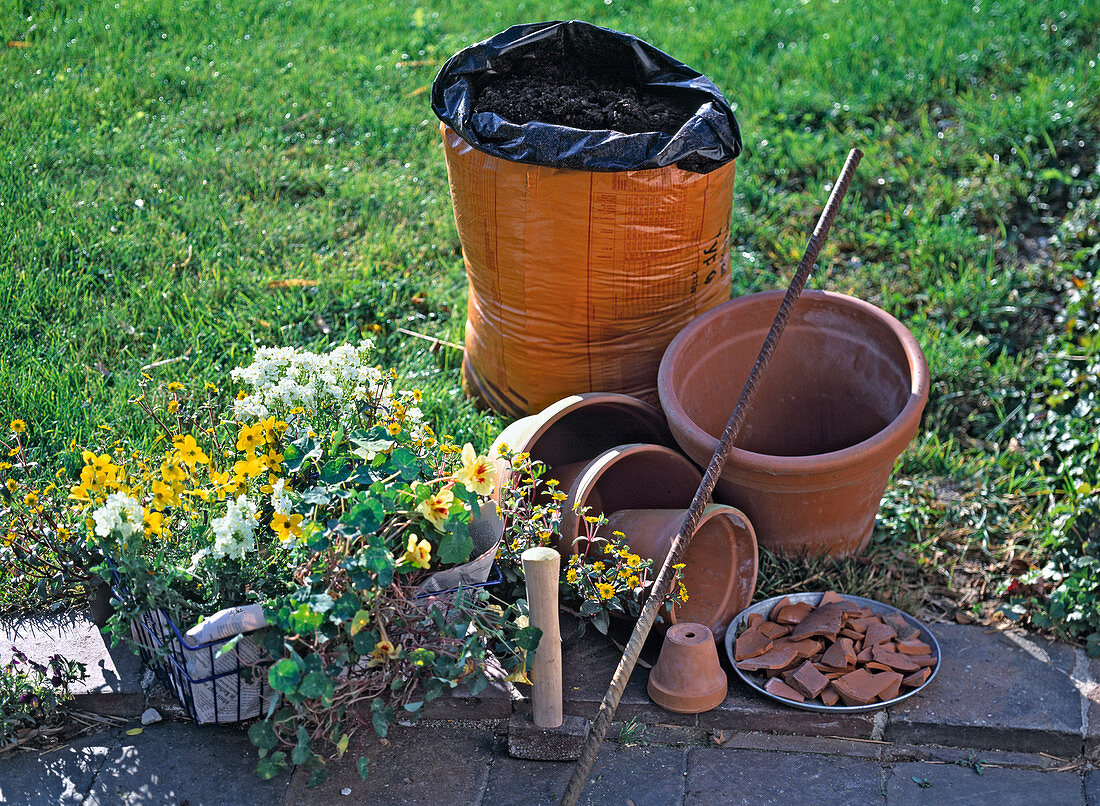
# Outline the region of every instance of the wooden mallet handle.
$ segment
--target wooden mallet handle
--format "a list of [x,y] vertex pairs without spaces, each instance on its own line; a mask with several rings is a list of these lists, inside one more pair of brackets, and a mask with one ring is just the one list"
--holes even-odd
[[562,663],[558,605],[558,585],[561,556],[556,550],[546,547],[536,547],[524,551],[521,556],[525,577],[531,625],[543,631],[536,653],[533,673],[533,721],[537,728],[557,728],[563,724],[562,691]]

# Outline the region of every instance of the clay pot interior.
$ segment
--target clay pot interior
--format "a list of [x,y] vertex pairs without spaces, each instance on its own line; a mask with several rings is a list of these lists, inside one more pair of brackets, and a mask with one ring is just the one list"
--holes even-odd
[[[736,615],[751,603],[757,577],[758,553],[756,538],[751,525],[741,512],[729,506],[710,505],[705,510],[683,556],[683,579],[689,599],[661,613],[669,623],[693,622],[706,625],[718,641],[723,640],[727,627]],[[686,509],[627,509],[612,513],[598,534],[608,536],[615,531],[622,532],[633,551],[646,559],[653,559],[655,572],[661,567],[685,518]]]
[[647,687],[649,695],[658,706],[677,713],[700,713],[715,708],[725,699],[728,685],[726,674],[721,667],[713,635],[704,624],[683,622],[670,628],[665,637],[657,663],[651,671]]
[[[562,478],[553,472],[562,465],[584,464],[609,449],[619,445],[634,443],[650,443],[674,447],[675,443],[660,410],[640,400],[626,395],[607,393],[588,393],[561,399],[537,414],[517,420],[504,429],[494,443],[489,456],[497,456],[496,447],[506,443],[514,453],[528,452],[533,460],[546,463],[548,470],[543,479],[556,478],[563,483],[561,489],[568,490]],[[511,474],[507,463],[499,462],[498,484],[506,483]]]
[[[884,323],[856,317],[842,308],[818,306],[805,317],[796,317],[784,332],[758,390],[757,403],[750,411],[736,443],[739,449],[764,455],[791,457],[820,455],[851,447],[874,436],[897,418],[911,397],[913,382],[906,354],[897,339],[890,336]],[[739,312],[738,327],[721,342],[707,344],[693,361],[683,361],[672,369],[672,385],[691,392],[678,398],[686,415],[709,435],[720,437],[774,317],[775,307],[760,304]]]
[[569,498],[562,504],[561,543],[559,547],[565,557],[583,550],[585,541],[576,541],[584,532],[585,525],[580,513],[586,506],[590,515],[602,513],[608,515],[624,509],[683,509],[689,506],[701,481],[701,473],[689,459],[667,447],[650,444],[620,445],[604,452],[587,464],[568,490]]

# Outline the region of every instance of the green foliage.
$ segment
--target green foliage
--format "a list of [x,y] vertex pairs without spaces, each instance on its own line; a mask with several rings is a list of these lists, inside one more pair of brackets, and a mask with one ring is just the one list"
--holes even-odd
[[82,663],[71,661],[59,655],[53,655],[45,665],[31,660],[22,652],[13,646],[13,656],[0,670],[0,755],[9,750],[49,736],[59,731],[71,699],[70,686],[86,678],[86,666]]

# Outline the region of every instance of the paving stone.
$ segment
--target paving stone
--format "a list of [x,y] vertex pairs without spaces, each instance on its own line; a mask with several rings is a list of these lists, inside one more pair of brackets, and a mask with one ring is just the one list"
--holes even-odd
[[1088,668],[1089,680],[1082,682],[1078,681],[1088,708],[1088,726],[1085,744],[1085,753],[1090,760],[1096,763],[1100,763],[1100,658],[1088,660]]
[[1089,770],[1084,777],[1084,793],[1087,806],[1100,806],[1100,770]]
[[[307,788],[310,772],[303,769],[294,771],[283,802],[288,805],[319,806],[326,804],[349,804],[368,803],[372,806],[477,806],[485,787],[490,762],[496,742],[492,731],[463,728],[392,728],[385,740],[380,740],[369,727],[358,732],[343,760],[329,762],[329,778],[319,787]],[[361,754],[369,758],[369,776],[365,781],[360,778],[356,765]],[[351,790],[348,795],[341,794],[344,789]]]
[[844,806],[885,803],[882,791],[882,769],[878,762],[843,757],[717,748],[692,749],[688,753],[687,785],[684,806],[719,806],[749,804],[753,806]]
[[197,728],[193,725],[163,722],[145,728],[140,735],[132,736],[122,734],[98,774],[84,803],[97,806],[178,805],[186,802],[208,806],[265,806],[279,800],[287,786],[286,776],[272,781],[261,781],[255,775],[256,753],[243,730],[226,727]]
[[[563,709],[565,713],[591,719],[595,717],[622,654],[610,639],[590,628],[583,638],[563,641]],[[624,721],[633,718],[648,724],[697,725],[695,714],[677,714],[660,708],[650,699],[646,690],[650,670],[639,664],[635,669],[625,689],[615,716]],[[519,686],[524,699],[514,704],[517,713],[529,713],[530,686]]]
[[[590,806],[679,806],[683,789],[686,751],[678,748],[638,747],[622,748],[606,743],[597,758],[579,803]],[[481,806],[531,806],[535,804],[553,804],[559,801],[574,768],[574,763],[524,761],[500,756],[494,760],[486,793]]]
[[1047,753],[1073,758],[1082,752],[1083,740],[1081,699],[1072,677],[1076,653],[1067,645],[1020,634],[1007,635],[976,626],[941,624],[934,629],[943,654],[938,678],[921,693],[890,709],[885,738],[895,741]]
[[50,804],[68,805],[82,803],[84,794],[91,788],[97,772],[107,761],[118,745],[118,733],[106,731],[96,735],[77,739],[63,749],[43,755],[36,751],[23,752],[0,757],[0,803],[16,806],[36,806]]
[[138,715],[145,708],[140,683],[142,671],[140,658],[123,644],[109,649],[110,639],[102,634],[85,612],[71,612],[58,614],[43,614],[21,619],[0,619],[0,665],[6,664],[12,655],[11,648],[14,644],[31,659],[44,664],[51,655],[59,653],[68,659],[85,663],[87,670],[87,680],[72,687],[77,707],[94,712],[126,716]]
[[[1034,806],[1038,804],[1056,804],[1060,806],[1085,806],[1081,776],[1073,772],[1048,772],[1014,769],[985,769],[980,776],[971,769],[951,764],[905,763],[896,765],[888,773],[886,788],[888,806],[973,806],[977,804],[995,804],[999,806]],[[928,783],[922,787],[914,778]]]
[[726,749],[747,749],[848,756],[860,758],[879,758],[883,745],[876,742],[864,742],[813,736],[793,736],[755,732],[721,731],[711,731],[711,744]]
[[981,763],[983,770],[987,765],[1045,770],[1063,767],[1081,759],[1060,759],[1033,753],[1025,753],[995,750],[975,750],[967,748],[924,745],[890,744],[883,746],[882,761],[889,763],[920,761],[934,761],[964,765],[977,761]]
[[700,727],[731,731],[748,731],[771,732],[817,736],[833,736],[861,738],[872,738],[875,728],[875,712],[851,713],[825,713],[802,710],[776,703],[755,692],[731,672],[730,677],[731,683],[728,696],[717,708],[699,715]]

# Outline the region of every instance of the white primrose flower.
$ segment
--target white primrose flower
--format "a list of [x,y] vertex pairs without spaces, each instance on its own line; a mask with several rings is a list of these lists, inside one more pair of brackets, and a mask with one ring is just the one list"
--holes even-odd
[[95,523],[95,533],[102,537],[109,537],[115,530],[124,538],[143,529],[143,509],[140,503],[133,498],[122,493],[117,492],[109,495],[104,504],[92,513],[92,517]]
[[216,538],[210,552],[216,556],[223,556],[243,561],[244,556],[255,549],[254,533],[257,508],[245,495],[227,503],[227,514],[221,518],[214,519],[211,524]]

